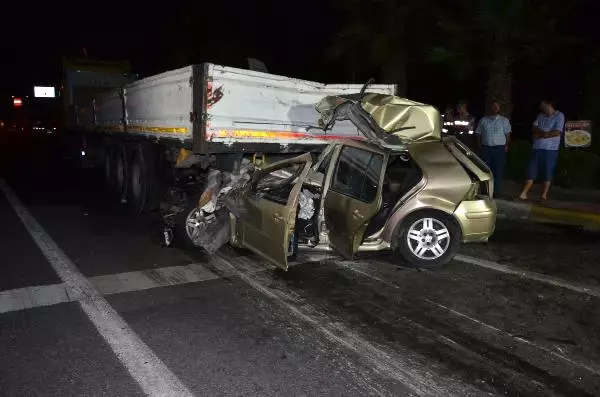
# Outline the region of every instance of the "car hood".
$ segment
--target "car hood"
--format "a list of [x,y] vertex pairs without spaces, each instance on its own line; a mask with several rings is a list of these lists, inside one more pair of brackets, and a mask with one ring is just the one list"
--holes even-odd
[[316,106],[316,110],[320,114],[319,125],[325,129],[330,129],[337,120],[350,120],[369,139],[382,141],[383,144],[390,145],[406,144],[420,141],[441,140],[441,117],[439,111],[432,106],[391,95],[368,93],[361,98],[359,94],[339,96],[328,96],[322,99]]

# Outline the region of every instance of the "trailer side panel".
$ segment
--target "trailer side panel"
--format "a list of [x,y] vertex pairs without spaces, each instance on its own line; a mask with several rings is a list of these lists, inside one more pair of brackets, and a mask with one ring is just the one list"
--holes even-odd
[[[349,122],[338,122],[333,130],[324,132],[317,124],[318,114],[314,106],[324,97],[330,95],[340,95],[360,92],[362,85],[350,84],[329,85],[270,74],[209,64],[207,71],[208,87],[206,113],[206,146],[211,147],[213,152],[222,152],[228,148],[243,146],[276,145],[281,147],[275,151],[289,152],[292,147],[303,148],[307,146],[326,144],[329,139],[360,137],[359,131]],[[371,85],[367,91],[394,95],[396,89],[395,85]]]
[[124,87],[125,121],[127,134],[140,135],[160,139],[175,139],[184,142],[191,142],[193,129],[192,121],[193,107],[193,67],[189,66],[140,80]]

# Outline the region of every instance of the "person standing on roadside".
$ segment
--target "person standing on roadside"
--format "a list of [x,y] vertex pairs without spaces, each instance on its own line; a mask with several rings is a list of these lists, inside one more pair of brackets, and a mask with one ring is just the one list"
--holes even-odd
[[489,115],[481,119],[475,131],[477,138],[478,146],[481,147],[483,158],[491,170],[494,178],[494,198],[500,197],[501,193],[502,180],[506,161],[506,154],[510,140],[511,128],[510,121],[505,117],[500,114],[501,107],[497,100],[491,103]]
[[458,139],[473,151],[477,150],[476,146],[476,142],[474,134],[475,124],[475,118],[471,116],[468,110],[468,106],[466,101],[459,101],[454,119],[453,131],[453,135],[456,135]]
[[452,105],[448,104],[445,109],[443,116],[442,114],[442,119],[443,123],[442,132],[444,135],[451,134],[453,133],[454,119],[454,114]]
[[475,121],[474,117],[472,117],[468,111],[468,105],[466,101],[459,101],[454,118],[455,135],[468,135],[473,134],[473,132]]
[[529,191],[537,177],[539,171],[543,184],[543,190],[540,199],[542,202],[547,199],[552,180],[559,155],[560,144],[565,124],[565,118],[563,113],[557,110],[553,101],[547,100],[543,100],[540,106],[541,112],[537,117],[532,126],[533,140],[533,149],[527,170],[526,181],[524,186],[518,199],[523,200],[527,200]]

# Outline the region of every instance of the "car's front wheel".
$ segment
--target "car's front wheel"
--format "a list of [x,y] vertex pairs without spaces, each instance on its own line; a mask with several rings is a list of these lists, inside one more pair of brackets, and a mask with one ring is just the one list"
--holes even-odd
[[441,212],[430,210],[423,210],[410,215],[402,222],[400,229],[396,236],[396,250],[404,260],[415,267],[432,269],[441,267],[451,261],[459,248],[461,237],[461,229],[452,218]]

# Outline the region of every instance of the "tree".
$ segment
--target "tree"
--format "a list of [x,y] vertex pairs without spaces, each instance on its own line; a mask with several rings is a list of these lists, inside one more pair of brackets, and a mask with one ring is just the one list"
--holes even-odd
[[408,83],[407,73],[410,50],[417,37],[422,35],[424,31],[420,31],[418,35],[411,35],[411,28],[418,29],[419,23],[426,14],[427,0],[405,0],[400,2],[392,0],[332,0],[337,19],[343,22],[333,40],[330,51],[332,58],[342,61],[350,70],[353,82],[357,81],[358,76],[364,78],[367,74],[369,78],[375,74],[379,75],[385,82],[393,82],[398,85],[399,95],[405,95]]
[[492,101],[500,102],[506,115],[510,116],[512,112],[512,89],[514,65],[522,62],[535,63],[541,66],[554,54],[559,53],[562,47],[573,40],[560,34],[558,20],[565,16],[567,4],[556,0],[548,0],[534,4],[532,0],[460,0],[451,8],[445,5],[438,6],[434,11],[437,17],[441,40],[431,47],[430,59],[435,62],[442,62],[454,68],[458,78],[464,78],[477,68],[484,67],[487,73],[487,81],[485,101],[488,108]]

